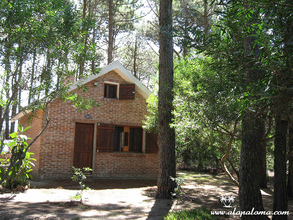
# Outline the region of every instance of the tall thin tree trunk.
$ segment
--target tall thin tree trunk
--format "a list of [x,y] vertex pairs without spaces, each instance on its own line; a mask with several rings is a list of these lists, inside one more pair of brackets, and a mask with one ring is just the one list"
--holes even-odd
[[113,60],[113,50],[114,44],[114,32],[113,28],[114,23],[113,6],[113,0],[109,0],[109,13],[108,26],[109,24],[108,31],[109,38],[108,41],[108,64],[110,64]]
[[[95,40],[96,36],[96,26],[94,26],[93,29],[92,44],[93,48],[94,46],[94,51],[96,51],[96,47],[95,42],[96,38]],[[93,59],[92,58],[91,67],[92,74],[95,74],[96,72],[96,61],[97,60]]]
[[[280,12],[282,17],[282,25],[284,29],[283,36],[284,45],[283,50],[284,54],[284,58],[282,58],[286,65],[281,69],[279,77],[277,80],[280,86],[288,89],[280,89],[280,96],[279,103],[277,103],[278,109],[276,109],[276,118],[275,141],[275,149],[274,154],[275,158],[274,163],[274,170],[275,174],[274,179],[274,198],[273,211],[288,211],[288,197],[286,183],[286,164],[287,160],[286,155],[288,124],[288,117],[289,115],[288,110],[290,107],[290,98],[287,97],[292,97],[292,91],[290,92],[289,88],[293,87],[292,78],[293,73],[292,70],[292,56],[293,34],[293,21],[290,10],[285,10],[285,12]],[[273,216],[273,220],[280,219],[288,219],[288,216]],[[293,1],[287,0],[283,3],[290,5]],[[291,168],[290,163],[292,159],[289,159],[289,168]],[[289,148],[290,149],[290,144],[293,143],[289,143]],[[291,142],[291,136],[289,136]],[[293,171],[291,170],[289,173]],[[291,183],[292,185],[292,178]],[[290,127],[291,130],[291,124]]]
[[9,125],[9,112],[7,112],[7,115],[6,113],[4,117],[5,123],[5,139],[9,139],[10,128]]
[[[262,129],[263,125],[263,121],[258,114],[257,105],[255,111],[252,111],[248,109],[243,113],[242,126],[242,140],[240,158],[239,183],[239,198],[241,211],[250,211],[253,209],[256,211],[264,211],[263,202],[260,187],[260,177],[259,173],[260,167],[260,147],[262,144],[263,134]],[[244,38],[244,43],[245,57],[247,58],[246,75],[247,81],[250,82],[253,90],[254,83],[258,83],[262,76],[261,72],[256,62],[259,58],[260,53],[259,46],[256,41],[255,33],[248,33]],[[256,9],[252,9],[255,10],[253,16],[248,20],[246,25],[253,25],[257,20],[258,12]],[[267,216],[252,215],[248,216],[242,216],[242,219],[247,219],[251,220],[258,219],[268,219]],[[248,5],[248,1],[244,1],[244,9],[250,10],[255,6],[252,5]],[[250,66],[252,62],[255,66]],[[253,93],[255,91],[248,91]]]
[[134,55],[133,58],[133,68],[134,76],[137,77],[137,57],[138,43],[137,36],[135,36],[134,52],[133,55]]
[[262,120],[260,130],[262,139],[261,142],[259,154],[260,158],[260,168],[259,172],[260,178],[260,187],[263,188],[267,188],[267,175],[266,158],[266,149],[265,132],[265,122],[266,121]]
[[30,78],[29,94],[28,99],[28,104],[30,104],[33,97],[32,98],[33,94],[34,82],[35,73],[35,69],[36,55],[36,49],[34,49],[33,54],[32,70]]
[[[288,211],[288,202],[286,182],[286,152],[287,138],[288,120],[282,120],[281,112],[276,115],[275,137],[274,164],[274,196],[273,211]],[[288,219],[288,216],[285,215],[281,216],[274,215],[272,220],[283,219]]]
[[[85,34],[83,33],[83,52],[81,52],[80,62],[79,69],[79,77],[83,77],[82,76],[84,72],[85,62],[85,57],[87,49],[87,34]],[[82,32],[85,32],[86,31],[85,22],[87,7],[87,0],[83,0],[83,12],[82,16],[83,22]]]
[[287,187],[288,197],[293,197],[293,122],[291,121],[290,120],[289,129],[289,135],[288,152],[289,158],[288,175],[288,183]]
[[[22,74],[23,60],[21,59],[20,61],[18,74],[15,76],[14,81],[12,85],[13,85],[14,89],[16,89],[15,94],[16,94],[13,100],[14,102],[12,106],[11,116],[12,114],[12,116],[16,115],[18,106],[20,105],[19,100],[19,95],[21,94],[20,87],[18,85],[20,82]],[[11,133],[15,132],[15,122],[12,122],[10,125],[10,129],[9,133]]]
[[[188,41],[189,36],[188,31],[184,30],[185,34],[184,32],[183,47],[183,58],[186,58],[188,54],[188,43],[189,39]],[[185,26],[185,30],[188,25],[188,20],[186,16],[185,17],[185,22],[184,20]]]
[[159,160],[159,172],[157,186],[158,184],[157,198],[165,198],[163,199],[171,198],[171,194],[174,190],[176,183],[169,178],[176,176],[175,157],[175,134],[174,129],[170,125],[173,119],[173,113],[172,115],[173,105],[172,106],[173,98],[173,58],[172,13],[172,0],[160,0],[160,19],[159,17],[160,27],[159,40],[160,46],[159,69],[159,108],[158,131]]
[[209,29],[209,24],[208,9],[208,4],[207,0],[203,0],[204,6],[204,12],[203,16],[204,22],[204,32],[206,35]]

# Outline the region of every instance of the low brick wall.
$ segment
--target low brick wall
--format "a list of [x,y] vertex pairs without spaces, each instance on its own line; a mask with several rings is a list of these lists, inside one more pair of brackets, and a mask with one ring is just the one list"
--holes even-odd
[[103,178],[120,178],[141,179],[157,179],[158,173],[158,154],[150,153],[152,154],[135,153],[117,152],[112,153],[96,153],[95,158],[95,163],[93,173],[93,175]]

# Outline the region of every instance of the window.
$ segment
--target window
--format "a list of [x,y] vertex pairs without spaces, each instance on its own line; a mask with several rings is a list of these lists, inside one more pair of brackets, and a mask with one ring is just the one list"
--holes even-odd
[[117,85],[115,84],[105,84],[104,89],[104,97],[107,98],[117,98]]
[[104,124],[100,124],[98,127],[97,142],[97,151],[100,152],[111,152],[115,151],[122,152],[142,152],[142,138],[143,132],[141,127],[118,126]]
[[108,82],[106,81],[104,85],[104,98],[118,98],[121,100],[130,100],[135,98],[135,84],[121,84],[112,82]]

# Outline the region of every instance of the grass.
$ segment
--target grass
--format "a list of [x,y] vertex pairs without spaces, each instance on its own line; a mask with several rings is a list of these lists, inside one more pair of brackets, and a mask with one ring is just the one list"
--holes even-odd
[[178,173],[178,177],[183,178],[187,180],[194,180],[202,182],[200,183],[212,184],[216,184],[214,183],[221,184],[225,185],[230,182],[226,176],[227,175],[219,175],[215,176],[211,174],[205,173],[195,172],[197,173],[190,171],[179,171]]
[[183,210],[172,212],[170,212],[165,218],[164,216],[164,220],[185,220],[216,220],[216,217],[211,215],[209,211],[203,208],[199,208],[195,209],[187,210]]

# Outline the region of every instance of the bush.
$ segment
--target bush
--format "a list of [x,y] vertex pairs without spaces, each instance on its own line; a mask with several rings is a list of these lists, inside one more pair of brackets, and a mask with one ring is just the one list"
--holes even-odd
[[211,216],[210,211],[207,210],[203,208],[198,208],[196,209],[187,210],[183,210],[172,212],[171,212],[163,219],[166,220],[204,220],[215,220],[216,218],[215,216]]
[[92,171],[92,169],[88,167],[84,167],[81,169],[82,168],[77,168],[73,166],[74,173],[72,177],[71,176],[72,181],[77,182],[78,182],[81,190],[79,194],[78,192],[75,196],[71,197],[78,200],[79,198],[81,203],[82,201],[82,196],[83,190],[87,190],[89,189],[84,183],[84,181],[86,178],[85,174],[82,172],[88,172]]
[[28,146],[27,141],[27,136],[20,134],[29,128],[24,129],[19,125],[19,132],[15,132],[9,135],[12,139],[8,145],[11,153],[9,157],[5,157],[1,158],[0,163],[5,166],[0,167],[0,180],[3,180],[4,176],[7,172],[8,167],[12,167],[11,168],[2,184],[6,188],[11,189],[15,188],[19,185],[24,187],[29,184],[27,179],[31,178],[30,172],[32,171],[32,166],[35,165],[31,162],[37,160],[31,157],[32,153],[27,151]]

